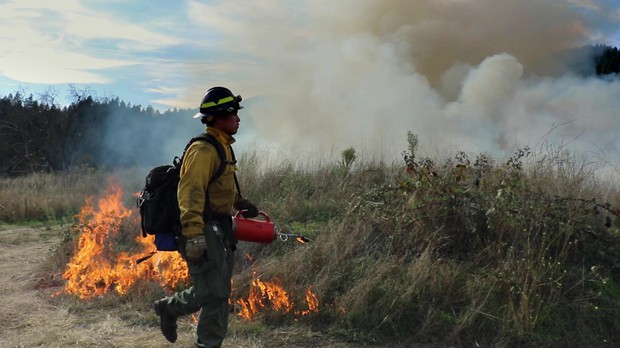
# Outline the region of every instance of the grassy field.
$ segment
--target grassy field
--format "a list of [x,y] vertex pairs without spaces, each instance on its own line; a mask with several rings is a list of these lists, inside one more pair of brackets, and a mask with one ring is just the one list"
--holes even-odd
[[[246,194],[263,210],[269,213],[280,231],[304,235],[313,241],[304,245],[293,241],[268,244],[241,243],[237,256],[237,267],[234,279],[234,313],[239,314],[239,301],[251,295],[256,279],[287,289],[289,301],[296,304],[288,311],[269,307],[264,300],[265,308],[247,321],[235,314],[232,329],[237,340],[251,338],[268,346],[287,346],[272,335],[289,331],[301,340],[320,335],[314,346],[362,345],[409,346],[423,345],[509,347],[562,347],[573,344],[595,348],[620,345],[620,268],[620,196],[616,187],[597,176],[597,168],[564,151],[520,149],[507,159],[498,160],[482,154],[474,156],[461,152],[443,160],[419,157],[416,137],[411,134],[402,164],[359,163],[354,149],[344,150],[339,161],[311,169],[288,162],[257,170],[260,155],[243,155],[239,160],[244,166],[239,178]],[[74,218],[84,204],[84,196],[98,197],[105,191],[105,182],[116,179],[125,190],[124,203],[133,210],[133,193],[141,188],[140,171],[128,173],[78,172],[59,175],[35,174],[21,178],[0,180],[0,220],[6,223],[30,224],[43,221],[65,222],[58,243],[45,265],[58,274],[71,257],[84,222]],[[168,290],[152,283],[134,285],[127,294],[110,293],[94,300],[79,300],[67,293],[59,297],[67,301],[72,298],[78,308],[94,308],[117,313],[120,306],[128,306],[148,319],[138,325],[156,326],[147,304]],[[301,316],[309,288],[318,301],[318,310]],[[118,222],[122,230],[133,237],[139,233],[136,220]],[[119,239],[120,250],[133,250],[132,238]],[[56,286],[63,286],[63,279],[56,279]]]

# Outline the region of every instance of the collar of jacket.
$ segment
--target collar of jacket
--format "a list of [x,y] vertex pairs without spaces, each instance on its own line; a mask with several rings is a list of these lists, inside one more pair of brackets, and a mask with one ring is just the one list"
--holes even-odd
[[236,140],[231,136],[227,134],[219,129],[214,127],[206,127],[206,133],[211,135],[215,137],[218,141],[224,145],[229,145],[233,144]]

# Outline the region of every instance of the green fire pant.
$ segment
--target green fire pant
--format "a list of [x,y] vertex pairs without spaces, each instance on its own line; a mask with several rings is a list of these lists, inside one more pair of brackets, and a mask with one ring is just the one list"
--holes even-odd
[[[207,245],[207,255],[198,263],[187,260],[189,272],[192,280],[192,286],[185,290],[176,293],[168,299],[167,308],[172,315],[180,316],[194,313],[200,310],[200,314],[197,329],[197,347],[220,347],[227,333],[229,305],[228,300],[231,293],[231,280],[234,261],[234,244],[231,249],[229,239],[223,236],[230,235],[223,231],[224,228],[232,230],[232,226],[226,226],[229,224],[214,223],[210,222],[205,225],[205,234]],[[184,241],[181,241],[180,253],[184,256]]]

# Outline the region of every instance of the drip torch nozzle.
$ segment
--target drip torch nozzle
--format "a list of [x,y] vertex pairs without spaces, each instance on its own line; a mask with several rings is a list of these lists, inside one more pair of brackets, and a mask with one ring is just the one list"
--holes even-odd
[[288,241],[289,238],[294,238],[301,242],[302,243],[307,243],[312,241],[312,240],[308,238],[301,235],[296,234],[278,233],[278,236],[280,240],[284,242]]

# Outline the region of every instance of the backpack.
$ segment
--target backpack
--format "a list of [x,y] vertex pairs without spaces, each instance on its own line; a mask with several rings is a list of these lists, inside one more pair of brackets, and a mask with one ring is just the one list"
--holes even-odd
[[[185,148],[181,157],[175,157],[171,165],[164,165],[153,168],[146,177],[146,183],[138,197],[136,203],[140,212],[142,236],[155,235],[155,245],[158,251],[177,251],[177,240],[181,233],[180,211],[177,196],[177,190],[179,182],[181,165],[186,152],[190,145],[196,141],[202,140],[213,145],[217,149],[221,164],[208,183],[212,183],[222,175],[228,163],[223,146],[211,134],[203,133],[191,139]],[[234,152],[231,147],[232,164],[236,163]]]

